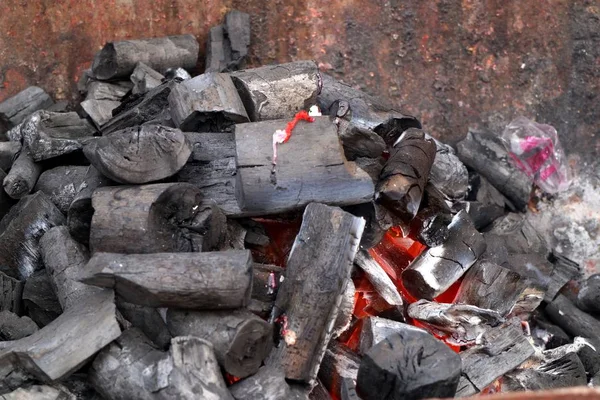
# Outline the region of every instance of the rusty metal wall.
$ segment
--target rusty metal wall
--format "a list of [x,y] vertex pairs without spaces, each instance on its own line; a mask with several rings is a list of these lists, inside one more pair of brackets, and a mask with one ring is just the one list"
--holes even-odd
[[219,22],[229,9],[236,8],[252,14],[251,66],[300,59],[316,59],[323,70],[373,93],[380,93],[420,118],[431,134],[453,142],[463,136],[469,126],[498,130],[512,117],[520,114],[556,125],[569,151],[600,152],[600,0],[331,0],[205,0],[0,0],[0,101],[31,84],[39,84],[58,99],[75,99],[74,83],[105,41],[193,32],[203,44],[208,29]]

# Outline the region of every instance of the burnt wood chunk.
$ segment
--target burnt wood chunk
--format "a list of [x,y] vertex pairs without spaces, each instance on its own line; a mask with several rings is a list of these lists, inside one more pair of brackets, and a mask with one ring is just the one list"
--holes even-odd
[[147,65],[140,61],[136,66],[131,75],[130,79],[133,84],[132,93],[135,94],[140,94],[145,93],[150,90],[160,85],[165,77],[160,73],[151,68]]
[[40,176],[34,188],[34,192],[40,191],[44,192],[59,210],[66,215],[72,202],[78,194],[81,191],[87,186],[86,177],[90,168],[89,166],[71,166],[59,166],[43,172]]
[[80,103],[81,107],[93,122],[97,129],[101,129],[106,123],[112,119],[112,114],[113,110],[117,108],[120,104],[120,102],[115,100],[102,100],[88,99]]
[[0,103],[0,133],[4,133],[7,130],[19,124],[36,111],[44,109],[54,104],[54,102],[46,92],[42,88],[35,86],[31,86],[26,89]]
[[120,102],[133,87],[132,83],[127,81],[107,82],[92,80],[87,86],[87,92],[85,100],[99,100]]
[[370,177],[354,163],[346,160],[335,131],[335,127],[328,117],[316,117],[314,123],[300,122],[295,128],[289,141],[277,146],[277,163],[273,166],[273,135],[276,130],[285,128],[287,121],[283,120],[241,124],[237,125],[235,134],[237,174],[236,187],[236,196],[241,209],[256,214],[271,214],[298,209],[311,202],[320,202],[332,205],[347,205],[365,203],[373,197],[374,186]]
[[11,167],[16,158],[20,152],[22,147],[20,142],[12,141],[6,142],[0,142],[0,168],[4,171],[8,171]]
[[281,365],[287,378],[311,384],[316,378],[320,363],[331,337],[333,324],[337,316],[346,282],[349,278],[353,260],[357,251],[365,221],[337,208],[311,202],[306,208],[300,230],[294,242],[285,271],[285,278],[279,290],[271,320],[283,321],[281,332],[284,339],[272,353],[266,365]]
[[463,210],[456,215],[449,226],[449,239],[440,246],[431,248],[419,255],[403,273],[401,277],[404,287],[417,298],[430,300],[442,293],[467,272],[467,271],[483,253],[487,247],[483,236],[475,229],[466,212]]
[[351,325],[353,314],[356,289],[352,279],[347,282],[342,295],[342,299],[339,307],[338,314],[333,326],[332,338],[336,339],[342,335]]
[[258,371],[262,363],[273,347],[273,330],[271,325],[247,310],[220,311],[190,311],[169,309],[167,316],[167,323],[169,330],[173,336],[183,336],[192,335],[206,340],[212,343],[217,360],[223,369],[228,373],[239,378],[243,378],[252,375]]
[[511,162],[507,152],[499,137],[486,133],[469,131],[465,139],[457,144],[458,157],[464,163],[485,178],[497,189],[510,200],[513,206],[518,210],[524,210],[529,201],[532,185],[532,180],[525,175],[525,173],[517,169]]
[[56,387],[44,385],[32,385],[25,388],[22,387],[2,396],[2,400],[69,400],[76,399],[75,395],[64,386],[56,386]]
[[258,121],[291,118],[299,111],[303,109],[307,110],[311,106],[316,104],[316,99],[320,89],[320,75],[317,64],[313,61],[297,61],[289,63],[243,70],[230,73],[232,78],[251,121]]
[[159,311],[155,308],[133,304],[125,301],[120,297],[116,297],[117,308],[122,315],[132,326],[141,330],[157,346],[162,349],[167,349],[171,342],[171,335]]
[[443,343],[424,331],[412,328],[399,331],[388,336],[368,351],[363,357],[358,371],[357,382],[357,391],[364,400],[397,400],[422,399],[432,397],[454,397],[461,371],[461,360],[459,356]]
[[150,185],[100,188],[95,191],[92,198],[92,205],[95,211],[92,218],[90,238],[90,249],[94,252],[115,252],[127,254],[181,251],[192,251],[192,244],[181,225],[192,221],[199,207],[201,196],[199,189],[187,183],[151,184]]
[[65,218],[44,193],[38,192],[20,200],[0,222],[0,270],[10,276],[23,280],[30,276],[34,271],[43,267],[39,246],[39,241],[45,232],[55,226],[64,225]]
[[[55,320],[40,330],[25,338],[10,343],[7,347],[0,351],[0,369],[11,363],[14,369],[22,368],[35,378],[44,382],[54,381],[66,377],[81,367],[99,351],[120,335],[120,329],[115,316],[116,311],[112,291],[100,291],[82,299]],[[16,362],[10,360],[18,354]]]
[[457,346],[473,344],[491,327],[495,327],[504,322],[506,320],[497,312],[492,310],[479,308],[472,305],[439,303],[433,302],[426,300],[420,300],[409,305],[407,312],[410,317],[431,328],[435,331],[442,332],[449,336],[444,340],[450,343]]
[[33,189],[42,171],[42,166],[34,161],[28,149],[24,148],[14,162],[10,170],[4,179],[3,182],[4,191],[13,199],[20,199],[29,194]]
[[548,260],[539,254],[530,253],[528,254],[513,254],[508,257],[508,262],[507,267],[517,272],[528,279],[533,285],[545,291],[544,300],[549,303],[555,298],[565,284],[577,276],[579,272],[577,268],[571,269],[564,266],[551,264]]
[[436,146],[436,154],[429,176],[429,182],[433,185],[448,199],[455,200],[464,198],[467,194],[469,187],[469,175],[466,167],[457,156],[454,149],[450,146],[434,139]]
[[27,316],[20,317],[6,309],[5,311],[0,311],[0,340],[4,341],[17,340],[28,336],[39,330],[37,324]]
[[566,387],[579,386],[585,386],[587,383],[586,373],[583,365],[576,353],[568,353],[558,359],[542,364],[535,368],[520,369],[509,373],[504,376],[502,383],[503,390],[512,391],[523,391],[546,390]]
[[24,283],[19,280],[0,272],[0,311],[9,311],[22,316],[23,305],[22,304],[22,298]]
[[384,318],[370,316],[364,319],[360,334],[359,343],[359,353],[363,355],[376,345],[392,334],[406,330],[415,329],[423,332],[423,330],[408,324]]
[[178,129],[170,128],[157,125],[144,125],[136,127],[129,128],[114,132],[108,136],[104,136],[88,143],[84,148],[84,153],[90,162],[104,175],[117,182],[128,184],[141,184],[164,179],[177,173],[186,163],[191,153],[191,148],[184,134]]
[[190,231],[190,235],[197,246],[192,249],[194,252],[225,250],[229,249],[228,243],[229,237],[227,218],[219,208],[214,204],[201,204],[198,208],[192,225],[187,226]]
[[476,263],[471,268],[465,275],[454,303],[465,304],[469,304],[481,308],[493,310],[497,311],[500,315],[504,316],[508,315],[515,305],[517,301],[528,285],[527,281],[515,272],[489,261],[481,260]]
[[230,392],[236,400],[258,400],[295,399],[290,387],[286,381],[284,372],[279,369],[267,367],[261,367],[257,373],[238,382],[229,387]]
[[600,346],[600,321],[589,314],[578,309],[568,298],[560,294],[545,308],[545,312],[551,320],[562,328],[568,333],[573,336],[580,336],[591,340],[594,346]]
[[177,67],[192,69],[196,66],[199,50],[199,45],[194,35],[180,35],[138,40],[129,40],[106,43],[102,50],[96,54],[92,66],[92,72],[96,79],[107,80],[118,77],[122,77],[132,74],[138,62],[142,62],[155,70],[162,73],[168,68]]
[[596,274],[591,276],[586,280],[583,283],[580,288],[577,299],[577,305],[581,310],[592,312],[596,314],[600,314],[600,274]]
[[264,302],[272,302],[275,300],[278,289],[280,285],[280,279],[284,270],[283,268],[275,265],[272,265],[253,263],[253,281],[252,298]]
[[452,215],[449,209],[443,206],[437,204],[438,200],[444,202],[442,194],[430,183],[425,187],[425,198],[418,213],[410,224],[410,230],[414,232],[419,242],[429,247],[434,247],[441,246],[448,238],[450,234],[449,230],[449,226],[452,220]]
[[545,240],[532,224],[526,219],[524,214],[518,213],[509,213],[501,218],[496,219],[489,229],[487,230],[486,235],[490,234],[497,235],[505,239],[503,244],[506,248],[509,254],[537,254],[545,258],[549,253],[548,246]]
[[358,371],[361,361],[361,357],[343,345],[335,341],[331,341],[323,357],[318,374],[319,379],[328,390],[331,393],[340,399],[342,396],[342,384],[345,379],[355,382],[357,378]]
[[67,309],[78,303],[82,298],[90,296],[102,289],[86,285],[78,281],[89,259],[88,250],[82,245],[71,238],[66,226],[55,227],[46,232],[40,241],[41,252],[46,270],[50,277],[54,288],[62,308]]
[[190,309],[229,309],[243,307],[249,302],[252,282],[252,259],[249,251],[243,250],[234,251],[199,253],[171,253],[137,254],[126,255],[109,253],[95,253],[85,268],[81,281],[90,285],[113,288],[126,302],[153,307],[174,307]]
[[211,28],[208,33],[206,49],[205,68],[205,73],[214,72],[224,72],[228,70],[230,63],[233,67],[232,58],[231,44],[226,36],[225,25],[218,25]]
[[94,191],[100,187],[109,185],[113,182],[107,178],[92,166],[88,166],[86,174],[83,183],[80,188],[75,189],[80,189],[71,202],[68,208],[67,217],[67,224],[71,237],[83,244],[88,245],[90,233],[90,227],[94,211],[92,207],[92,196]]
[[398,306],[403,305],[403,300],[391,279],[383,269],[366,250],[360,250],[357,254],[354,261],[355,264],[364,271],[367,277],[377,292],[388,304]]
[[247,56],[250,43],[251,32],[250,29],[250,15],[238,10],[232,10],[225,15],[225,26],[227,37],[229,41],[232,53],[232,61],[236,63],[236,67],[244,63]]
[[236,123],[249,122],[248,116],[230,76],[226,74],[216,73],[205,73],[176,85],[172,90],[168,98],[171,115],[176,126],[185,131],[208,132],[217,132],[226,130]]
[[[377,245],[383,238],[385,234],[395,223],[397,219],[384,207],[372,201],[364,203],[345,207],[343,208],[354,215],[365,219],[365,228],[360,245],[361,249],[369,249]],[[360,158],[356,161],[360,168],[364,170],[373,177],[365,167],[360,162]],[[379,171],[376,175],[379,176]]]
[[[0,220],[7,214],[8,214],[11,208],[17,201],[11,197],[5,192],[3,187],[0,187]],[[0,180],[3,181],[7,174],[0,168]]]
[[134,127],[156,119],[168,108],[168,97],[172,90],[178,83],[174,81],[167,81],[142,95],[137,95],[128,101],[124,101],[119,106],[112,110],[113,118],[101,126],[102,134],[105,135],[127,128]]
[[575,337],[573,343],[569,343],[556,348],[544,351],[543,356],[545,361],[548,362],[556,360],[570,353],[576,354],[583,364],[585,372],[588,377],[593,377],[600,369],[600,353],[596,351],[596,347],[591,342],[584,338],[580,337]]
[[354,160],[359,157],[378,158],[386,149],[386,144],[381,136],[374,132],[371,125],[360,112],[369,113],[358,106],[351,105],[344,101],[337,101],[332,107],[332,115],[337,117],[336,122],[338,129],[338,134],[344,148],[345,156],[350,160]]
[[22,295],[24,308],[26,312],[34,321],[40,327],[47,325],[58,317],[62,312],[62,308],[52,285],[51,280],[45,270],[40,270],[35,272],[29,277],[25,283]]
[[101,351],[93,362],[89,372],[89,379],[92,385],[104,398],[118,400],[141,399],[165,399],[170,398],[186,400],[198,399],[217,400],[233,400],[226,387],[210,343],[198,338],[190,337],[172,338],[170,352],[159,351],[141,331],[133,328],[127,330],[115,341]]
[[413,219],[416,215],[420,206],[431,167],[435,157],[436,146],[434,141],[425,139],[424,131],[412,128],[403,133],[395,145],[381,173],[376,190],[376,200],[407,222]]
[[461,381],[466,380],[470,384],[459,384],[461,390],[457,392],[457,396],[463,397],[475,394],[482,390],[503,375],[519,366],[535,353],[534,348],[519,328],[509,324],[505,324],[489,330],[482,336],[482,344],[468,349],[460,353],[462,361],[462,374]]

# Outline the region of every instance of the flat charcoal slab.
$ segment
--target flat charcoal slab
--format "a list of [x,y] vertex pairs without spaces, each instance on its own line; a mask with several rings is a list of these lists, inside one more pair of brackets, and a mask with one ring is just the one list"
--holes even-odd
[[42,88],[35,86],[31,86],[6,100],[0,104],[0,132],[4,133],[3,131],[19,124],[31,114],[38,110],[44,109],[54,104],[54,102],[46,92]]
[[265,214],[271,214],[298,209],[312,202],[320,202],[332,205],[347,205],[363,203],[371,200],[374,193],[374,185],[369,175],[354,164],[346,160],[338,138],[335,125],[326,117],[316,117],[314,123],[300,122],[294,130],[290,140],[277,146],[277,164],[273,174],[273,135],[276,130],[285,128],[288,121],[284,120],[242,124],[236,125],[235,135],[237,172],[236,193],[241,210]]

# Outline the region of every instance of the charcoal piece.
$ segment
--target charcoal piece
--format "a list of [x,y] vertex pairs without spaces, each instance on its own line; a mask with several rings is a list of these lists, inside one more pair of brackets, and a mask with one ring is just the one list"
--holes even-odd
[[142,95],[136,95],[131,101],[125,101],[111,111],[113,116],[109,121],[102,125],[101,132],[105,135],[127,128],[135,127],[158,118],[165,109],[168,108],[168,97],[172,90],[178,83],[174,81],[167,81]]
[[198,188],[185,183],[166,183],[149,185],[121,187],[103,187],[96,190],[92,198],[93,214],[89,241],[92,252],[115,252],[127,254],[168,252],[175,251],[192,251],[192,243],[184,235],[183,223],[192,221],[200,204],[201,194]]
[[6,310],[4,311],[0,311],[0,340],[6,341],[11,340],[17,340],[28,336],[39,330],[37,324],[27,316],[20,317],[12,312]]
[[193,77],[186,70],[180,67],[175,68],[173,67],[174,68],[169,68],[165,70],[164,75],[166,80],[172,80],[176,79],[180,81],[183,81],[191,79]]
[[184,134],[178,129],[170,128],[157,125],[145,125],[114,132],[108,136],[104,136],[87,144],[84,148],[84,153],[93,166],[110,179],[124,184],[141,184],[164,179],[173,175],[179,171],[187,161],[191,153],[191,148]]
[[543,354],[545,361],[551,361],[556,360],[570,353],[576,354],[579,359],[580,359],[585,371],[590,378],[600,371],[600,353],[598,353],[594,345],[587,340],[581,337],[575,337],[574,342],[552,349],[544,351]]
[[89,86],[92,82],[96,81],[92,74],[91,67],[90,69],[86,69],[82,71],[81,75],[77,81],[77,89],[80,94],[85,95],[87,92]]
[[[17,201],[9,196],[1,186],[0,188],[0,220],[7,214],[8,214],[11,208]],[[0,168],[0,180],[3,181],[7,174]]]
[[428,207],[419,211],[415,217],[411,222],[411,231],[416,232],[416,237],[419,242],[429,247],[441,246],[447,240],[450,235],[449,226],[452,220],[452,215],[449,213],[441,212],[437,209],[433,207]]
[[231,393],[236,400],[263,400],[286,399],[293,399],[294,394],[285,379],[285,375],[283,371],[275,368],[265,367],[261,367],[257,373],[233,384],[229,389]]
[[[40,330],[25,338],[10,343],[7,347],[0,351],[0,368],[5,367],[8,363],[15,369],[22,368],[38,380],[45,382],[54,381],[66,377],[81,367],[99,351],[120,335],[120,330],[115,315],[116,311],[112,291],[101,291],[84,298],[67,310],[55,320]],[[17,361],[13,362],[16,354]]]
[[91,296],[96,292],[100,291],[101,289],[86,285],[78,281],[89,259],[89,254],[87,248],[70,237],[67,226],[60,226],[49,229],[40,240],[41,253],[46,270],[51,279],[52,285],[56,293],[62,308],[67,309],[80,302],[82,298]]
[[596,274],[591,276],[586,280],[583,283],[580,288],[577,298],[577,306],[582,310],[590,312],[597,314],[600,314],[600,274]]
[[228,373],[239,378],[244,378],[256,373],[271,350],[273,345],[273,330],[271,325],[248,311],[244,310],[203,312],[199,311],[189,311],[169,309],[167,316],[167,326],[173,336],[183,336],[192,335],[206,340],[212,343],[217,360],[223,369]]
[[445,339],[447,342],[458,346],[472,344],[476,343],[483,333],[492,327],[496,327],[506,320],[497,312],[489,309],[484,309],[468,304],[451,304],[432,302],[425,300],[420,300],[409,305],[407,311],[409,316],[423,324],[430,327],[435,331],[443,332],[449,336]]
[[233,400],[226,387],[210,343],[201,339],[192,337],[184,337],[172,338],[170,352],[163,352],[156,348],[140,330],[133,328],[127,330],[114,342],[103,349],[93,362],[89,372],[89,379],[92,385],[104,398],[118,400],[141,399],[164,399],[171,398],[182,399]]
[[509,254],[523,254],[534,253],[546,257],[549,253],[547,244],[545,240],[530,222],[526,219],[524,214],[516,213],[508,213],[507,215],[494,221],[487,233],[501,236],[506,239],[504,244]]
[[111,120],[113,116],[112,113],[120,104],[120,101],[110,100],[101,100],[89,99],[79,103],[84,111],[93,122],[97,129],[101,129],[107,122]]
[[341,335],[350,327],[352,320],[354,308],[354,302],[356,290],[355,286],[351,278],[346,284],[342,294],[342,299],[340,303],[338,314],[333,326],[333,330],[332,335],[333,339],[337,339]]
[[181,129],[185,131],[208,132],[217,132],[226,130],[236,123],[248,122],[248,116],[234,85],[229,75],[217,73],[206,73],[174,86],[168,98],[169,104],[174,123]]
[[131,75],[130,79],[133,84],[132,93],[137,94],[145,93],[150,90],[160,85],[165,77],[160,73],[151,68],[147,65],[140,61],[136,66]]
[[333,400],[332,396],[330,394],[322,383],[318,379],[317,382],[313,389],[309,392],[308,399],[311,400]]
[[267,120],[285,119],[292,118],[300,110],[307,109],[316,103],[316,99],[320,89],[320,75],[317,64],[313,61],[298,61],[294,62],[237,71],[230,74],[250,119],[252,122]]
[[106,43],[102,50],[96,54],[92,66],[92,72],[96,79],[107,80],[118,77],[122,77],[132,74],[138,62],[142,62],[158,72],[162,72],[171,67],[182,67],[190,70],[196,66],[199,50],[199,45],[194,35],[183,35],[137,40],[129,40]]
[[379,295],[390,305],[401,306],[403,305],[403,301],[395,285],[387,274],[383,269],[366,250],[360,250],[357,254],[354,260],[355,264],[364,271],[369,281],[373,286]]
[[469,187],[469,178],[467,168],[459,159],[456,155],[454,149],[450,146],[434,139],[436,146],[436,155],[429,174],[429,182],[434,186],[447,198],[453,200],[463,199],[466,195]]
[[443,245],[429,249],[417,257],[408,268],[404,270],[401,277],[404,286],[415,298],[431,300],[442,293],[467,272],[467,271],[483,253],[486,248],[486,243],[483,237],[474,227],[465,211],[461,211],[453,219],[449,227],[449,238]]
[[30,276],[34,271],[43,267],[39,247],[39,241],[43,234],[51,228],[65,223],[65,218],[44,193],[38,192],[20,200],[0,222],[0,270],[10,276],[23,280]]
[[456,390],[461,371],[461,360],[459,356],[443,343],[424,331],[416,329],[404,329],[388,336],[368,351],[363,357],[358,371],[357,384],[357,391],[364,400],[398,399],[407,400],[434,397],[453,397]]
[[2,395],[2,400],[74,400],[77,398],[65,388],[59,386],[55,387],[44,385],[32,385],[25,388],[21,387],[9,393]]
[[459,211],[464,209],[472,220],[476,229],[481,230],[488,227],[491,224],[497,219],[503,216],[505,212],[504,208],[491,204],[485,204],[474,201],[462,201],[454,204],[452,209]]
[[417,214],[423,195],[431,167],[434,160],[436,148],[434,140],[426,140],[423,131],[412,128],[404,132],[394,147],[381,173],[379,182],[376,189],[376,200],[390,210],[406,221],[412,220]]
[[272,265],[253,263],[253,279],[252,298],[264,302],[274,302],[280,283],[280,279],[284,270],[283,268],[275,265]]
[[129,82],[125,81],[111,82],[103,82],[92,80],[87,86],[87,92],[85,100],[96,100],[120,102],[127,94],[132,89],[133,85]]
[[369,124],[361,118],[360,109],[355,113],[351,105],[344,101],[336,101],[332,107],[332,115],[337,117],[335,121],[338,128],[338,135],[343,145],[346,158],[350,160],[354,160],[359,157],[379,158],[386,149],[386,144],[382,137],[367,127]]
[[126,302],[121,298],[117,296],[116,303],[118,309],[125,319],[131,323],[133,327],[140,329],[155,345],[162,349],[166,349],[170,345],[171,339],[171,335],[165,322],[156,308],[138,305]]
[[10,170],[3,181],[4,192],[14,199],[21,199],[30,193],[33,189],[42,171],[42,166],[34,161],[28,149],[23,149],[19,155],[15,160]]
[[0,311],[9,311],[21,316],[23,307],[22,302],[22,298],[24,283],[19,280],[0,272]]
[[7,172],[11,168],[13,163],[21,150],[21,143],[13,141],[9,141],[7,142],[0,142],[0,169]]
[[[388,229],[389,229],[393,226],[395,221],[391,214],[382,206],[372,201],[371,202],[344,207],[344,210],[349,212],[356,216],[365,219],[365,230],[364,230],[360,245],[361,249],[368,249],[377,245],[383,238]],[[361,165],[358,166],[364,169]]]
[[4,133],[9,129],[20,124],[23,120],[36,111],[44,109],[55,103],[46,92],[41,88],[36,86],[31,86],[26,89],[0,103],[0,133]]
[[41,191],[47,195],[48,197],[61,212],[66,215],[72,202],[79,192],[85,188],[87,184],[86,179],[90,166],[70,166],[59,166],[43,172],[40,176],[34,188],[34,192]]
[[571,343],[572,341],[571,337],[560,327],[550,322],[545,318],[544,314],[540,312],[533,313],[533,324],[532,336],[540,338],[544,341],[546,350],[552,349]]
[[512,310],[520,296],[524,292],[528,285],[527,281],[517,273],[508,269],[486,260],[478,260],[464,276],[461,286],[454,302],[460,304],[469,304],[481,308],[497,311],[500,315],[505,316]]
[[321,73],[322,83],[322,88],[317,98],[317,104],[325,114],[343,119],[348,123],[351,130],[367,132],[374,132],[381,137],[388,146],[392,146],[404,131],[410,128],[416,128],[421,129],[421,124],[416,118],[395,110],[391,104],[383,102],[379,97],[374,97],[352,87],[339,82],[329,75]]
[[190,233],[198,236],[201,241],[201,246],[197,249],[193,249],[193,251],[213,251],[227,249],[228,232],[227,219],[221,210],[214,204],[204,204],[197,207],[196,214],[189,224],[180,225],[187,229]]
[[464,163],[485,178],[497,189],[510,200],[513,206],[518,210],[524,211],[529,201],[532,186],[532,182],[523,172],[519,170],[512,164],[504,145],[500,142],[500,138],[492,134],[480,132],[469,131],[465,139],[457,144],[458,157]]
[[491,329],[483,335],[481,345],[472,347],[460,353],[462,361],[462,376],[456,396],[461,397],[472,395],[482,390],[497,379],[520,365],[535,353],[534,348],[519,328],[509,324],[504,324],[499,327]]
[[251,312],[261,318],[265,319],[269,318],[273,310],[274,306],[274,302],[267,302],[251,298],[246,308]]
[[486,205],[494,205],[504,209],[506,206],[510,206],[508,199],[482,176],[472,171],[469,175],[469,191],[466,200],[480,203]]
[[479,259],[491,261],[499,265],[504,265],[508,264],[508,251],[505,244],[505,238],[500,235],[488,233],[484,233],[484,236],[487,246],[485,251]]
[[363,320],[360,335],[358,352],[362,355],[368,352],[371,348],[379,343],[392,334],[411,329],[426,332],[421,329],[408,324],[393,320],[380,317],[369,316]]
[[126,255],[110,253],[95,253],[86,266],[80,280],[89,285],[113,288],[126,302],[153,307],[173,307],[191,309],[230,309],[244,307],[249,301],[252,282],[252,260],[249,250],[199,253],[163,253]]
[[51,280],[45,270],[39,270],[30,276],[25,283],[23,290],[22,296],[24,308],[26,312],[37,325],[41,327],[45,326],[56,319],[62,312],[62,308],[52,285]]
[[502,386],[503,390],[512,391],[522,391],[545,390],[576,386],[585,386],[587,381],[584,367],[575,353],[569,353],[564,356],[551,362],[543,364],[535,368],[521,369],[508,373],[503,377]]
[[326,117],[316,117],[314,123],[300,122],[295,128],[289,141],[277,146],[277,164],[273,166],[273,134],[276,130],[284,128],[288,122],[284,120],[237,124],[235,133],[237,174],[236,179],[236,196],[241,209],[256,214],[274,214],[298,209],[311,202],[321,202],[331,205],[348,205],[364,203],[372,199],[374,188],[371,178],[354,164],[345,159],[332,122]]
[[94,210],[92,207],[92,195],[97,188],[112,184],[112,181],[101,174],[97,169],[92,166],[88,166],[82,185],[78,188],[79,190],[69,205],[67,213],[67,225],[72,238],[88,246],[90,233],[90,227]]
[[247,56],[250,43],[250,15],[246,13],[236,10],[232,10],[225,15],[225,27],[232,53],[232,61],[236,63],[236,67],[244,63]]
[[295,240],[287,262],[284,279],[279,290],[271,320],[280,322],[283,340],[267,360],[267,365],[280,365],[285,372],[287,378],[310,384],[316,379],[319,366],[332,334],[332,327],[337,315],[346,281],[350,279],[350,272],[365,222],[338,208],[312,202],[306,208],[300,230]]
[[336,341],[331,341],[324,355],[318,374],[319,379],[327,389],[332,394],[339,398],[342,398],[342,384],[345,378],[352,381],[356,381],[361,359],[356,353]]
[[544,299],[545,294],[545,290],[542,289],[530,283],[530,285],[525,289],[519,297],[516,303],[507,318],[517,317],[523,320],[528,320],[530,316],[538,307]]
[[235,157],[235,139],[233,133],[214,133],[206,132],[202,133],[190,132],[185,132],[187,139],[192,147],[192,154],[188,163],[206,163],[227,158]]
[[589,384],[590,387],[600,387],[600,372],[590,379]]
[[[236,66],[232,61],[232,54],[230,41],[226,36],[225,25],[218,25],[211,28],[208,33],[206,49],[205,68],[205,73],[216,72],[218,73],[227,71],[230,68],[229,65]],[[234,70],[238,68],[231,68]]]
[[560,294],[545,308],[545,312],[551,321],[555,323],[562,328],[568,333],[573,336],[580,336],[591,340],[594,346],[600,346],[600,321],[592,316],[580,310],[567,298],[564,295]]

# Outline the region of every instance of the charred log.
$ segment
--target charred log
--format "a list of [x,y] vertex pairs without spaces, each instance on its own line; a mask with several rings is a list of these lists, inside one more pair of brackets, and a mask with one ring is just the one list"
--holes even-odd
[[569,353],[558,359],[544,364],[534,368],[522,369],[510,372],[504,376],[502,384],[503,388],[508,391],[522,391],[545,390],[575,386],[585,386],[587,382],[585,370],[583,364],[575,353]]
[[34,161],[28,149],[24,148],[14,162],[9,172],[4,179],[3,182],[4,191],[13,199],[20,199],[29,194],[33,189],[42,171],[42,166]]
[[592,340],[594,346],[600,346],[600,321],[588,314],[580,310],[568,299],[564,295],[560,294],[546,307],[545,312],[551,320],[573,336],[580,336]]
[[33,192],[41,191],[47,195],[48,197],[61,212],[66,215],[72,202],[75,198],[87,185],[86,177],[90,168],[89,166],[74,166],[60,166],[45,171],[40,175],[34,188]]

